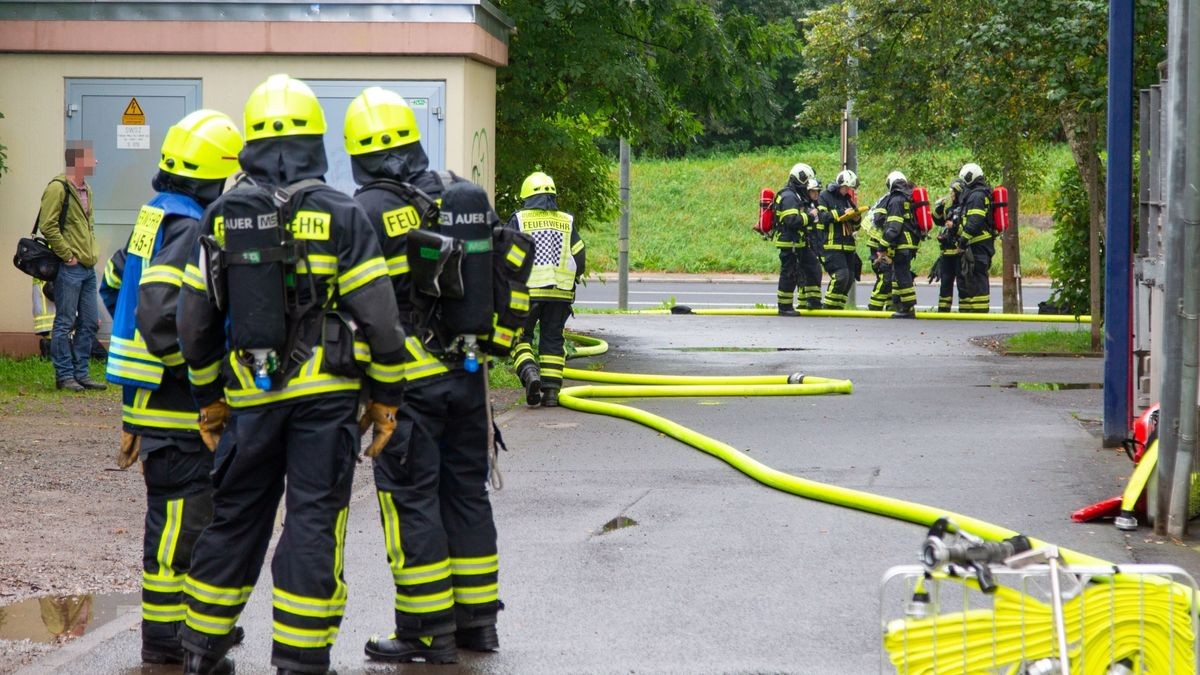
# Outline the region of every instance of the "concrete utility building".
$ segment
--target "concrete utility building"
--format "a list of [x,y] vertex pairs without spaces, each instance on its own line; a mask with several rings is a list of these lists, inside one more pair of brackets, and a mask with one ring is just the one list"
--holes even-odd
[[[33,224],[45,184],[63,169],[66,140],[86,139],[94,143],[99,164],[92,179],[98,237],[104,262],[126,239],[140,206],[154,193],[149,183],[156,170],[161,142],[169,126],[196,108],[212,108],[225,112],[240,123],[243,103],[255,85],[277,72],[305,80],[322,100],[327,118],[328,182],[347,192],[354,188],[342,140],[343,115],[350,100],[366,86],[385,86],[403,95],[414,107],[433,169],[448,169],[474,180],[494,194],[496,68],[506,64],[511,21],[486,0],[390,1],[335,0],[322,2],[204,0],[195,2],[98,0],[56,2],[0,0],[0,144],[7,146],[8,172],[0,178],[0,238],[11,249]],[[0,271],[0,352],[32,352],[31,280],[7,263]]]

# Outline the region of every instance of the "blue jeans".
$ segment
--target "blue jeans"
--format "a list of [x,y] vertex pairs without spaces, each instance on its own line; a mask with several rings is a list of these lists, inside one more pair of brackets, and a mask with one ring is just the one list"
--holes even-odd
[[60,267],[54,283],[54,298],[56,313],[51,332],[51,359],[59,382],[70,379],[80,380],[88,377],[88,364],[98,324],[97,279],[93,268],[80,265],[69,266],[64,263]]

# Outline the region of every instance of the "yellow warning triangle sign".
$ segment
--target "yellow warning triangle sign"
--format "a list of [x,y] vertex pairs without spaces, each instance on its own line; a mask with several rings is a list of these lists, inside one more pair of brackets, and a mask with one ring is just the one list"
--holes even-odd
[[122,124],[129,125],[145,125],[145,115],[143,110],[135,98],[131,98],[122,115]]

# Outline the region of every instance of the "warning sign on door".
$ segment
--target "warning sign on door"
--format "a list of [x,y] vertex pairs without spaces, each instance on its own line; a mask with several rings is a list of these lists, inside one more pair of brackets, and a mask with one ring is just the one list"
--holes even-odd
[[117,149],[123,149],[146,150],[150,149],[150,133],[149,126],[145,125],[117,125],[116,144]]
[[131,99],[122,114],[122,125],[146,125],[146,120],[145,114],[135,97]]

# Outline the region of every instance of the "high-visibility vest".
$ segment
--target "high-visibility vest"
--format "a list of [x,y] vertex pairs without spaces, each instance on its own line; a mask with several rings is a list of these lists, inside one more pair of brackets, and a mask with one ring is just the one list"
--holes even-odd
[[[523,209],[516,213],[520,230],[532,236],[535,242],[534,262],[528,283],[531,297],[562,297],[571,299],[575,284],[576,266],[571,247],[573,217],[565,212],[535,209]],[[536,289],[546,289],[540,292]]]

